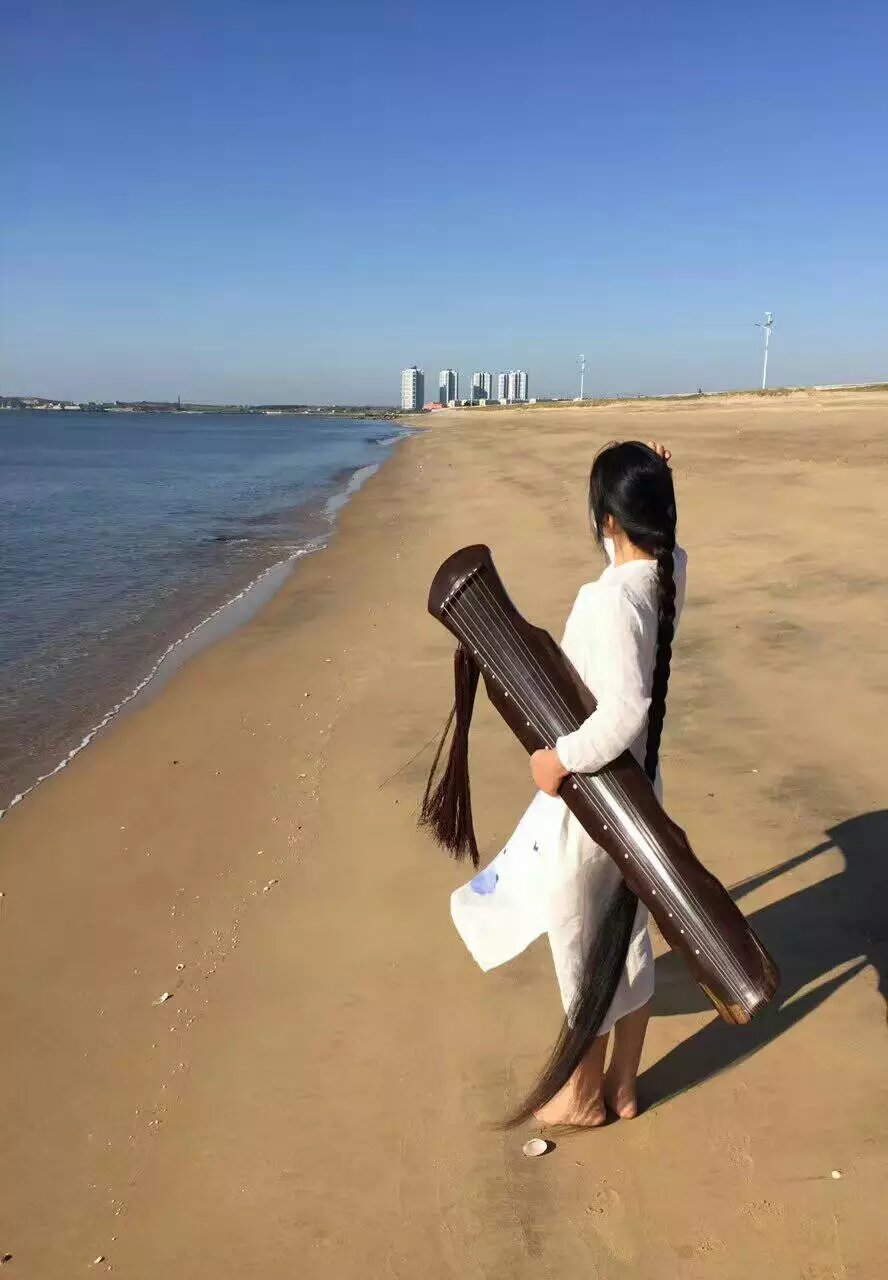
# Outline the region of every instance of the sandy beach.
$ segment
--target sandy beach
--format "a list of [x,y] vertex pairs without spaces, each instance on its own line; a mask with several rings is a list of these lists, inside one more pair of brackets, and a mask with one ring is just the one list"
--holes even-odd
[[[822,392],[776,397],[442,413],[403,445],[342,512],[331,547],[306,559],[256,619],[189,661],[162,689],[0,822],[0,1251],[11,1279],[62,1280],[111,1269],[126,1280],[552,1278],[584,1280],[877,1280],[888,1255],[888,1023],[888,807],[885,800],[888,637],[884,631],[888,392]],[[558,636],[578,586],[601,571],[584,510],[585,479],[594,450],[611,438],[658,438],[673,448],[690,590],[673,666],[663,756],[667,808],[688,831],[697,854],[732,888],[784,972],[780,1003],[745,1030],[722,1025],[672,956],[662,954],[640,1088],[648,1109],[635,1121],[564,1139],[537,1161],[520,1154],[527,1133],[490,1129],[533,1079],[557,1031],[561,1011],[545,942],[490,976],[478,973],[450,925],[447,896],[467,876],[415,829],[431,749],[452,699],[449,637],[425,612],[426,589],[439,562],[462,543],[487,541],[520,610]],[[525,755],[481,697],[471,743],[476,826],[484,857],[495,853],[531,795]]]

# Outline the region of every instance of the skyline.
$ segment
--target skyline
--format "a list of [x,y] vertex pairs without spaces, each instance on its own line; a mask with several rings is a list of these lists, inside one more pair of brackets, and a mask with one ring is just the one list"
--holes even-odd
[[[487,371],[475,371],[465,379],[461,388],[460,384],[461,370],[452,368],[439,370],[437,404],[442,405],[472,403],[477,400],[484,401],[497,400],[501,403],[522,403],[528,400],[529,376],[527,370]],[[413,366],[401,372],[401,407],[406,407],[405,382],[418,376],[423,378],[423,371]]]
[[[428,63],[440,19],[439,6],[383,12],[350,0],[297,12],[238,1],[159,3],[145,22],[107,0],[77,7],[47,0],[12,12],[1,100],[13,125],[5,170],[5,235],[0,277],[0,393],[95,399],[388,404],[406,350],[421,368],[437,369],[442,351],[453,368],[532,368],[538,397],[576,395],[578,352],[585,352],[587,397],[756,387],[761,381],[761,316],[776,312],[768,379],[772,385],[879,381],[888,374],[888,260],[884,252],[888,174],[877,162],[888,120],[882,73],[888,12],[865,0],[848,16],[829,5],[753,3],[740,13],[679,0],[666,12],[561,1],[511,22],[504,2],[478,9],[456,0],[447,18],[498,58],[454,60],[444,76]],[[496,177],[457,164],[453,181],[440,180],[433,159],[441,148],[454,155],[496,157]],[[403,181],[403,156],[417,154],[416,181]]]
[[[421,412],[430,402],[422,397],[415,403],[405,404],[402,370],[402,396],[386,402],[329,401],[249,402],[195,401],[162,399],[69,401],[64,397],[43,396],[38,394],[12,395],[0,394],[0,411],[22,409],[84,411],[135,412],[180,411],[184,412],[305,413],[360,410],[371,416],[397,411]],[[882,379],[853,383],[768,385],[742,388],[702,389],[665,393],[628,393],[612,396],[595,395],[540,397],[527,395],[527,371],[510,371],[497,375],[497,385],[492,395],[459,395],[455,407],[475,407],[479,402],[494,405],[598,405],[650,400],[680,400],[718,399],[731,396],[776,397],[795,392],[839,392],[884,390],[888,385],[888,380]],[[508,389],[512,378],[522,379],[515,385],[523,388],[525,394],[509,396]],[[432,408],[443,402],[433,401]]]

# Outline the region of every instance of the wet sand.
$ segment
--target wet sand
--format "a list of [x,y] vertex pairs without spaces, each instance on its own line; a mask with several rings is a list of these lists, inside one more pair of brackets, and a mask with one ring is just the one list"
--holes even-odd
[[[108,1269],[132,1279],[503,1277],[876,1279],[887,1255],[888,821],[884,795],[888,639],[884,629],[888,394],[806,393],[785,399],[445,413],[402,447],[347,508],[330,549],[308,559],[254,621],[191,660],[161,691],[0,822],[0,1250],[12,1276],[56,1280]],[[521,610],[558,635],[578,584],[599,572],[584,513],[584,479],[593,450],[610,438],[656,436],[674,448],[690,594],[676,652],[664,744],[667,803],[706,862],[731,886],[783,968],[782,1004],[746,1030],[721,1026],[670,955],[658,960],[658,997],[642,1069],[643,1116],[560,1141],[552,1155],[530,1162],[520,1154],[524,1134],[489,1129],[533,1077],[559,1026],[559,1003],[545,943],[487,977],[477,972],[449,925],[448,891],[466,877],[414,828],[429,749],[451,701],[450,640],[423,608],[436,565],[461,543],[487,541]],[[483,854],[494,854],[530,795],[525,756],[481,697],[472,738],[473,795]]]

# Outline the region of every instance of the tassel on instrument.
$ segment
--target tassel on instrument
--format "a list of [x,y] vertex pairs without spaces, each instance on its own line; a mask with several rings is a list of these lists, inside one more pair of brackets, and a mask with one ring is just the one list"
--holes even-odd
[[[429,827],[437,841],[459,861],[469,855],[475,868],[479,865],[479,855],[473,826],[468,765],[468,736],[479,677],[479,669],[468,650],[461,644],[457,647],[454,658],[455,701],[436,752],[429,776],[420,813],[420,825]],[[452,726],[453,734],[445,769],[436,784],[439,762]]]

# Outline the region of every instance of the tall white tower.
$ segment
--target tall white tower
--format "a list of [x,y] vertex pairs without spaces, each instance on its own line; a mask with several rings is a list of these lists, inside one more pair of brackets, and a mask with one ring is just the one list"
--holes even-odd
[[440,371],[439,378],[439,403],[445,405],[458,398],[458,375],[457,371],[450,369],[445,369]]
[[764,346],[763,359],[762,388],[763,392],[767,386],[767,371],[770,339],[773,322],[773,314],[769,311],[765,313],[765,319],[764,323],[760,323],[755,327],[761,327],[764,331]]
[[525,370],[510,370],[507,376],[507,391],[506,398],[511,402],[526,402],[528,393],[528,376]]
[[473,400],[491,400],[493,393],[493,376],[491,372],[480,371],[472,374],[471,396]]
[[402,370],[401,381],[401,409],[411,411],[421,411],[424,401],[424,372],[415,366]]

